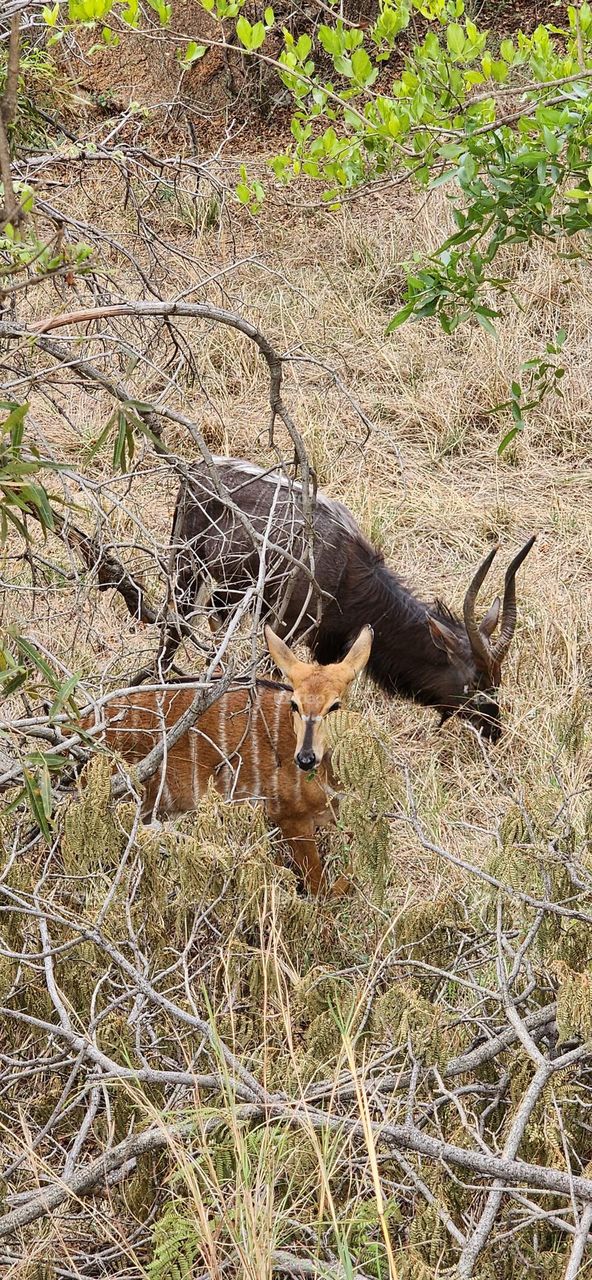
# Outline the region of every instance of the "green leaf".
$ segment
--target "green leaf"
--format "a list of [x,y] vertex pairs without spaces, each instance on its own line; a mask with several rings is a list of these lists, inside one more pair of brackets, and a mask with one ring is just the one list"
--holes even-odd
[[16,673],[9,671],[4,671],[0,673],[0,680],[2,683],[2,695],[4,699],[10,696],[25,684],[27,679],[27,671],[23,668],[19,668]]
[[6,404],[2,406],[11,410],[4,423],[0,425],[0,431],[12,433],[12,446],[18,448],[22,443],[24,432],[24,422],[29,406],[28,401],[21,404]]
[[115,417],[118,424],[118,428],[113,451],[113,469],[125,472],[127,468],[127,463],[133,459],[135,449],[134,436],[124,410],[120,409],[116,413]]
[[203,57],[207,50],[205,45],[201,45],[194,41],[190,41],[187,46],[183,56],[178,50],[180,60],[183,66],[187,68],[191,66],[197,61]]
[[547,151],[552,156],[557,156],[561,149],[561,140],[553,131],[546,126],[543,126],[543,135]]
[[304,32],[299,38],[295,46],[295,52],[298,59],[303,63],[308,57],[312,48],[312,42],[310,36]]
[[414,301],[412,301],[407,303],[404,307],[400,309],[390,321],[386,329],[386,333],[388,334],[393,332],[405,322],[413,312],[415,307]]
[[497,339],[498,336],[495,328],[488,317],[485,313],[484,309],[480,308],[475,308],[475,313],[477,320],[483,329],[491,336]]
[[[536,169],[538,165],[541,161],[545,162],[547,158],[546,152],[541,150],[535,150],[523,153],[514,157],[510,162],[510,168]],[[591,194],[588,191],[587,195]]]
[[251,33],[251,43],[250,48],[253,50],[260,48],[263,44],[265,40],[266,34],[265,28],[262,22],[258,21],[253,27]]
[[462,27],[457,23],[450,23],[447,30],[447,44],[449,52],[456,57],[461,56],[465,46],[465,34]]
[[122,10],[120,15],[123,22],[127,25],[133,28],[137,27],[139,24],[139,5],[138,0],[128,0],[127,8]]
[[42,807],[47,821],[51,818],[53,807],[53,798],[50,773],[45,761],[42,761],[38,767],[37,779]]
[[319,40],[322,46],[331,56],[335,56],[343,52],[345,48],[345,43],[342,32],[339,32],[325,25],[320,25],[318,34]]
[[335,68],[340,74],[350,78],[353,76],[353,70],[351,60],[348,56],[340,55],[334,59]]
[[354,51],[351,61],[353,74],[356,81],[361,84],[370,84],[377,74],[367,53],[363,48],[359,48]]
[[153,10],[158,15],[161,26],[165,26],[169,24],[171,19],[172,13],[171,5],[165,2],[165,0],[147,0]]
[[252,48],[252,28],[251,24],[245,16],[241,14],[237,20],[236,27],[236,32],[239,39],[245,48],[250,49]]
[[53,512],[50,506],[47,494],[43,487],[39,485],[26,485],[22,487],[21,492],[27,502],[32,506],[37,508],[41,524],[44,530],[53,530],[54,526],[54,519]]
[[506,63],[500,60],[494,60],[492,67],[492,75],[496,83],[504,83],[508,77],[508,67]]
[[55,699],[52,704],[49,711],[49,720],[60,714],[66,704],[70,704],[70,708],[75,714],[77,709],[72,695],[80,680],[80,673],[74,673],[60,688]]
[[44,799],[38,781],[34,774],[25,768],[23,772],[23,779],[25,796],[34,819],[48,843],[51,839],[51,833],[45,808]]
[[18,650],[26,656],[32,663],[46,678],[51,687],[55,690],[59,690],[59,682],[53,670],[43,655],[39,652],[34,644],[22,636],[18,635],[15,639]]
[[523,428],[521,426],[515,425],[507,432],[498,446],[497,453],[501,456],[510,443]]

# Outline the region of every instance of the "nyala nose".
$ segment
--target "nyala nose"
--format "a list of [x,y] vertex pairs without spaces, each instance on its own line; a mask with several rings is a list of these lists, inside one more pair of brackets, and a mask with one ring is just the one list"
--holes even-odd
[[316,757],[314,753],[315,752],[302,750],[296,755],[296,762],[299,768],[305,771],[312,769],[316,763]]

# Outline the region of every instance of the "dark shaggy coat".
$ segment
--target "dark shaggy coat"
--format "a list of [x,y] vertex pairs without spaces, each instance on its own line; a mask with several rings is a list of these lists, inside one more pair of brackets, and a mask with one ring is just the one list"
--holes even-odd
[[[257,533],[266,539],[263,593],[265,610],[273,626],[283,634],[303,638],[320,663],[336,662],[365,623],[373,626],[374,640],[368,668],[369,676],[390,695],[398,694],[441,709],[444,715],[457,707],[475,687],[473,661],[465,627],[440,602],[430,605],[415,596],[362,533],[350,511],[342,504],[318,492],[313,518],[314,586],[287,556],[299,560],[305,552],[300,485],[284,476],[237,459],[215,458],[216,476]],[[250,532],[220,497],[204,464],[193,467],[190,481],[183,482],[178,496],[172,531],[172,558],[178,610],[186,617],[193,607],[200,586],[210,577],[217,583],[213,598],[217,612],[223,618],[244,596],[247,589],[259,580],[262,546],[254,546]],[[460,661],[452,664],[449,653],[434,642],[428,624],[428,614],[440,620],[454,636]],[[279,625],[277,619],[283,603],[286,607]]]

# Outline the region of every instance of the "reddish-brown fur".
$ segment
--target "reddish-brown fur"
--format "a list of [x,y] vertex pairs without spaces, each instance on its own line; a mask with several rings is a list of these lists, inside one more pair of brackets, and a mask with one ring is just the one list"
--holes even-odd
[[[297,661],[286,645],[266,629],[270,652],[289,679],[293,690],[269,682],[227,691],[199,717],[195,725],[168,750],[161,765],[144,786],[143,816],[172,816],[195,809],[211,781],[224,800],[250,800],[263,803],[271,822],[278,826],[308,887],[317,894],[322,884],[322,866],[315,840],[315,830],[336,820],[334,784],[326,754],[322,723],[327,711],[341,699],[358,671],[362,670],[370,650],[371,632],[366,628],[342,663],[324,667]],[[130,766],[140,762],[189,707],[195,695],[195,687],[187,683],[180,689],[135,690],[108,703],[104,739]],[[308,736],[313,735],[317,766],[314,776],[295,763],[309,724]]]

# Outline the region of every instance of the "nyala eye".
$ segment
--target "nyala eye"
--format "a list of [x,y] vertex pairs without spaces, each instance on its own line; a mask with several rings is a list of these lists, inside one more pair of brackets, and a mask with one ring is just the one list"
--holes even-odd
[[294,700],[291,700],[290,705],[290,709],[295,713],[299,713],[299,709],[298,706]]
[[340,710],[341,706],[340,702],[338,701],[337,701],[328,708],[328,713],[333,712]]

